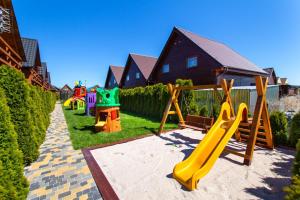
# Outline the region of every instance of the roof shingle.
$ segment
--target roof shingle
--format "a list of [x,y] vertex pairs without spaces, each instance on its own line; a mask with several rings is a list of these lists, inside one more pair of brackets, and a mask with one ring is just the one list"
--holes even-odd
[[229,68],[241,70],[257,72],[263,74],[267,74],[264,70],[260,68],[253,63],[247,59],[243,57],[233,50],[227,46],[221,43],[204,38],[189,31],[179,28],[175,27],[174,29],[178,31],[188,38],[189,39],[199,47],[206,52],[223,66]]
[[114,66],[110,65],[110,68],[115,78],[118,85],[119,85],[119,84],[121,80],[124,69],[124,67],[120,66]]
[[23,63],[23,67],[32,67],[36,64],[35,63],[38,47],[38,41],[34,39],[22,38],[22,42],[26,58],[27,61]]
[[140,55],[131,53],[130,55],[139,68],[141,72],[145,78],[147,81],[156,63],[157,59],[157,58],[149,56]]

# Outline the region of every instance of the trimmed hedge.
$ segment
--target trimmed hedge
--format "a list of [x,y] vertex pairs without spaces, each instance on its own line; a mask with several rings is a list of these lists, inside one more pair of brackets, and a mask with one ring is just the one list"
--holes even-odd
[[3,88],[6,96],[8,105],[10,108],[11,117],[16,131],[18,135],[18,142],[20,150],[23,152],[25,165],[27,165],[34,161],[39,155],[38,148],[38,144],[36,136],[37,135],[36,130],[34,126],[32,117],[30,113],[32,104],[30,100],[29,91],[30,89],[28,84],[27,84],[23,74],[10,67],[6,66],[0,66],[0,88]]
[[166,86],[162,84],[155,84],[155,85],[143,87],[138,87],[130,89],[121,89],[120,92],[119,96],[120,98],[121,110],[124,111],[135,113],[146,116],[152,117],[157,119],[161,119],[166,104],[167,104],[169,97],[168,91]]
[[18,149],[17,136],[12,123],[9,108],[7,105],[6,99],[4,93],[4,91],[0,88],[0,141],[0,199],[25,199],[29,190],[28,188],[29,184],[23,174],[23,161],[22,152]]
[[44,140],[46,129],[50,122],[49,113],[53,110],[56,99],[56,95],[50,92],[46,92],[41,89],[36,87],[29,84],[22,73],[13,68],[4,65],[0,67],[0,88],[3,88],[7,101],[7,103],[10,109],[11,119],[12,123],[14,124],[14,128],[17,134],[17,139],[19,147],[23,154],[24,162],[25,165],[28,165],[32,162],[37,158],[39,154],[38,149],[40,145]]
[[[161,120],[165,107],[166,106],[170,96],[166,85],[160,83],[154,85],[143,87],[139,87],[128,89],[121,89],[119,94],[121,106],[122,111],[130,112],[154,118]],[[184,91],[179,98],[178,98],[182,113],[185,117],[187,113],[193,114],[199,114],[199,109],[195,101],[195,97],[193,91]],[[191,80],[186,80],[178,79],[175,83],[184,86],[191,86],[193,85]],[[177,116],[170,116],[169,119],[173,120],[177,119]],[[186,101],[182,101],[183,98]]]

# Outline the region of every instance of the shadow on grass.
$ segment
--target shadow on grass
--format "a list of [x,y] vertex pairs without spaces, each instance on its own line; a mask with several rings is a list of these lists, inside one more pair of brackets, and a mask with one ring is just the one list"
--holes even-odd
[[83,131],[90,131],[92,133],[96,133],[95,130],[94,125],[86,125],[88,126],[84,126],[80,128],[79,128],[75,126],[73,128],[74,130]]
[[85,113],[85,112],[81,113],[74,113],[74,115],[81,116],[87,116]]

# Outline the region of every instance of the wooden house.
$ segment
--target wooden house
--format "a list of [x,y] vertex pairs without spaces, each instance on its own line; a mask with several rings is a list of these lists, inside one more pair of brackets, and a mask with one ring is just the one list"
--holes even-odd
[[148,80],[151,73],[157,60],[157,58],[149,56],[134,54],[129,54],[124,70],[120,83],[121,88],[131,88],[141,86],[145,86],[149,84]]
[[211,40],[207,39],[189,31],[180,28],[174,27],[154,67],[149,79],[150,83],[174,83],[178,79],[191,79],[195,85],[208,84],[218,84],[221,79],[235,79],[235,86],[246,86],[255,84],[254,76],[257,75],[267,76],[268,73],[224,44]]
[[264,68],[265,69],[262,69],[268,73],[268,80],[269,80],[268,84],[271,85],[277,85],[277,79],[276,74],[274,68]]
[[[26,58],[26,62],[23,63],[23,65],[22,70],[25,75],[26,78],[31,84],[39,86],[44,88],[45,89],[49,89],[49,86],[48,81],[43,81],[42,75],[43,71],[40,55],[38,41],[34,39],[24,38],[22,38],[23,47],[25,52]],[[48,76],[48,73],[46,73],[46,76]]]
[[73,96],[74,91],[73,90],[71,87],[66,84],[60,89],[60,98],[63,102],[64,101],[68,99],[72,96]]
[[23,61],[26,61],[26,58],[21,39],[16,18],[11,0],[0,0],[0,36],[0,65],[4,64],[15,68],[19,70],[21,70]]
[[124,67],[120,66],[114,66],[110,65],[108,71],[105,83],[105,86],[103,86],[107,89],[110,89],[116,87],[120,87],[120,82],[124,69]]

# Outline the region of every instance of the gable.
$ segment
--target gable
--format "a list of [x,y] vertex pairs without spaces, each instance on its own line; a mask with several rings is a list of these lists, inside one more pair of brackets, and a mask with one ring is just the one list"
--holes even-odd
[[33,67],[37,65],[40,65],[40,56],[38,44],[37,40],[34,39],[22,38],[22,42],[24,49],[26,57],[26,62],[23,63],[23,67]]
[[217,61],[224,67],[231,68],[239,70],[251,71],[263,74],[266,74],[264,70],[260,68],[253,63],[230,48],[222,43],[207,39],[200,36],[189,31],[175,27],[174,30],[175,31],[185,36],[206,52]]
[[0,6],[6,9],[9,9],[10,14],[11,18],[10,22],[11,24],[11,28],[10,32],[5,32],[1,33],[1,37],[5,40],[6,43],[13,48],[15,52],[17,52],[24,62],[25,60],[26,62],[26,57],[24,51],[20,35],[16,18],[14,11],[13,5],[11,0],[0,0]]
[[[193,46],[197,48],[205,54],[208,60],[215,60],[210,62],[214,62],[216,66],[220,69],[224,69],[229,72],[230,71],[234,73],[239,73],[251,76],[256,75],[266,75],[267,73],[246,59],[241,56],[237,53],[228,47],[223,44],[210,40],[201,37],[193,33],[174,27],[160,55],[158,59],[150,76],[150,80],[154,81],[156,75],[160,69],[157,68],[161,67],[161,63],[169,53],[170,49],[174,44],[173,44],[176,37],[181,36],[195,45]],[[184,53],[185,49],[181,52]],[[178,59],[175,56],[174,59]]]

